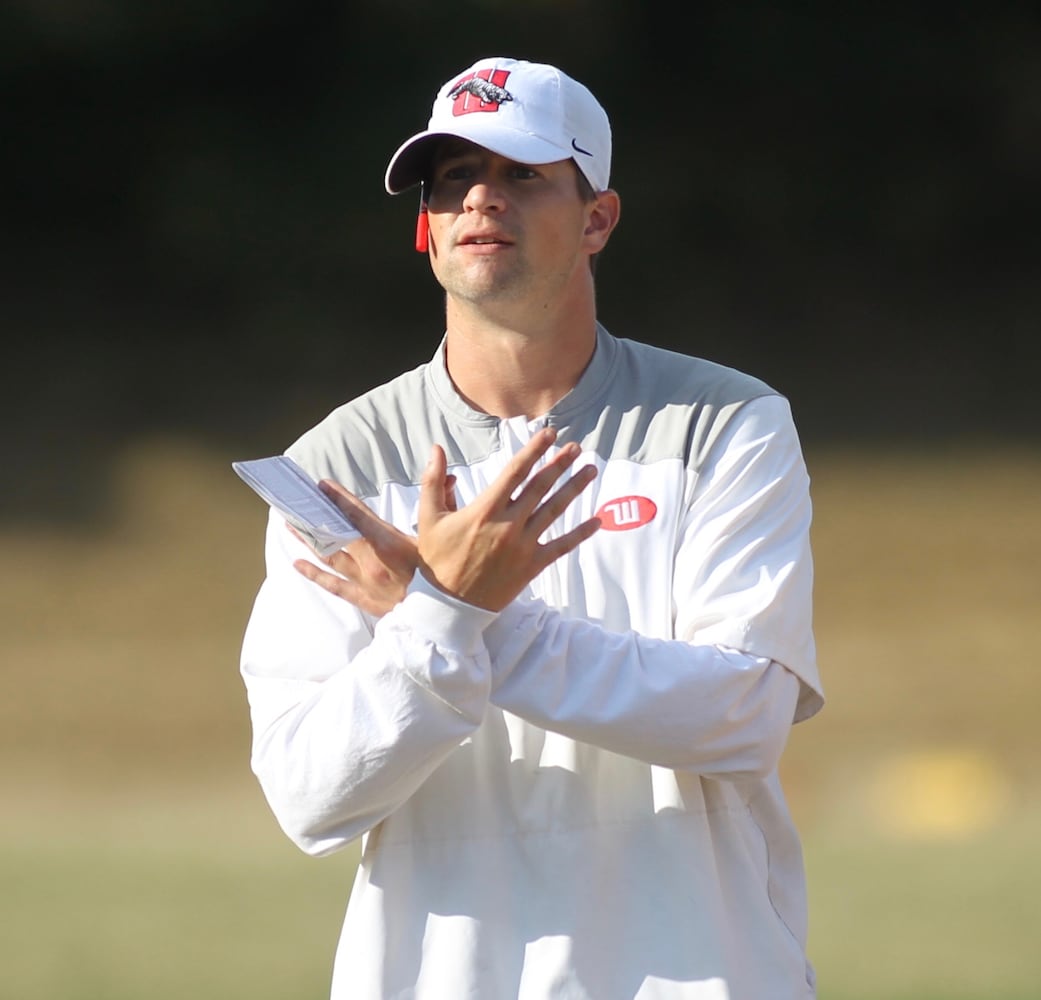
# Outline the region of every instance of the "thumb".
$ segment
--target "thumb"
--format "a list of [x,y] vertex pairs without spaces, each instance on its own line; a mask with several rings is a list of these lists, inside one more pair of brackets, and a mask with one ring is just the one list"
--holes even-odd
[[445,476],[447,465],[445,454],[442,448],[435,444],[432,448],[430,457],[421,477],[421,489],[419,505],[419,518],[420,532],[427,525],[433,523],[449,510],[446,494]]

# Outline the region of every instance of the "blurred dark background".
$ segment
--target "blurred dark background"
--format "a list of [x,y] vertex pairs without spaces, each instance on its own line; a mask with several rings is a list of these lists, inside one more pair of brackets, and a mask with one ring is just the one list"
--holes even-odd
[[424,259],[411,250],[416,198],[386,196],[381,183],[388,157],[403,139],[424,126],[437,86],[482,55],[497,54],[554,62],[590,86],[611,114],[615,136],[613,184],[623,196],[623,221],[599,267],[599,313],[611,331],[749,369],[790,395],[807,447],[861,445],[958,450],[965,442],[1034,443],[1041,440],[1039,317],[1041,304],[1041,14],[1033,5],[1006,3],[904,6],[716,2],[683,7],[630,0],[443,4],[197,0],[151,5],[135,0],[9,0],[0,14],[0,66],[4,95],[0,312],[5,356],[0,375],[6,418],[0,520],[62,522],[104,517],[110,466],[129,441],[150,435],[186,435],[240,458],[276,452],[337,403],[429,357],[442,331],[442,302]]

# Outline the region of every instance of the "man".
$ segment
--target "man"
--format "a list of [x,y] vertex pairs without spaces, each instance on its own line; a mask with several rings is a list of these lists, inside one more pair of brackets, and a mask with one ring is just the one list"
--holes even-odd
[[809,482],[787,402],[766,384],[729,368],[613,337],[596,319],[592,260],[605,247],[619,218],[620,198],[609,186],[611,135],[607,116],[588,89],[551,66],[490,57],[451,79],[437,94],[428,127],[394,153],[385,180],[391,194],[422,184],[423,206],[417,239],[446,295],[446,332],[431,361],[339,408],[288,449],[355,523],[364,538],[322,561],[273,514],[267,536],[267,572],[245,635],[242,663],[254,727],[253,766],[282,828],[307,853],[324,855],[362,837],[362,854],[336,957],[332,994],[337,998],[644,1000],[810,998],[816,987],[806,952],[806,897],[800,847],[778,780],[777,764],[792,724],[823,705],[812,634]]

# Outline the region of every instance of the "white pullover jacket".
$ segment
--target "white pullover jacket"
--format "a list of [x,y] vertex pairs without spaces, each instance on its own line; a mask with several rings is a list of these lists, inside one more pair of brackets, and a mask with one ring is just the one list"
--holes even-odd
[[732,369],[611,336],[600,327],[594,356],[576,387],[542,418],[502,420],[471,409],[452,388],[442,349],[428,362],[336,410],[287,449],[312,475],[338,480],[401,530],[416,531],[420,476],[434,442],[445,447],[460,506],[471,501],[539,427],[555,426],[559,445],[576,440],[599,476],[549,531],[560,534],[599,512],[601,531],[546,569],[515,602],[497,615],[453,599],[416,576],[404,600],[378,622],[302,577],[291,562],[309,553],[273,512],[266,537],[267,572],[246,630],[241,663],[253,724],[253,768],[284,831],[308,854],[326,855],[362,836],[362,853],[335,960],[333,1000],[805,1000],[815,995],[813,969],[806,956],[806,893],[800,845],[778,781],[777,764],[792,724],[815,714],[823,704],[812,631],[809,482],[788,403],[766,384]]

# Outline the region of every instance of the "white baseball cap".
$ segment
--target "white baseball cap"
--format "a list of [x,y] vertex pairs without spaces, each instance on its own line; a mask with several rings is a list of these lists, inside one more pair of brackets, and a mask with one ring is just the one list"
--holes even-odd
[[427,129],[409,138],[394,154],[385,173],[386,191],[395,195],[421,182],[425,177],[430,157],[438,138],[460,137],[522,164],[542,164],[572,158],[597,193],[606,189],[610,181],[611,133],[608,115],[589,90],[554,66],[498,57],[483,58],[442,86],[435,99]]

